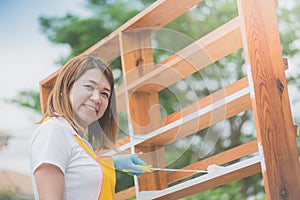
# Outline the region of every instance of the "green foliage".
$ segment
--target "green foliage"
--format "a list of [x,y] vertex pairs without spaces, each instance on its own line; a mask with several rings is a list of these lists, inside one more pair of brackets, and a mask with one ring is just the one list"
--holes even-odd
[[237,182],[231,182],[231,183],[224,185],[224,186],[209,190],[203,192],[189,197],[183,198],[181,199],[184,200],[221,200],[219,199],[226,200],[241,200],[245,199],[240,193],[241,188],[242,190],[242,186]]
[[[86,7],[91,11],[89,17],[81,17],[68,13],[62,17],[40,16],[39,21],[41,30],[50,41],[56,44],[68,45],[70,49],[70,55],[57,61],[63,65],[68,59],[81,53],[105,37],[154,1],[155,0],[87,0]],[[175,84],[161,92],[159,96],[163,115],[170,114],[192,102],[187,95],[191,88],[199,99],[245,76],[245,71],[243,51],[239,50],[185,79],[180,84],[185,86],[180,89],[179,85]],[[185,45],[191,43],[238,15],[235,0],[205,0],[163,28],[185,35]],[[212,155],[255,138],[253,127],[248,124],[252,119],[251,112],[244,112],[225,121],[222,128],[224,134],[217,133],[221,124],[213,126],[210,130],[212,135],[217,135],[218,139],[212,148],[206,154]],[[293,58],[300,54],[297,45],[299,41],[300,17],[300,3],[294,0],[294,6],[290,8],[278,7],[277,12],[283,53],[285,57]],[[246,199],[262,193],[261,176],[252,176],[240,181],[231,183],[221,187],[200,193],[184,199]],[[176,143],[167,146],[166,149],[174,155],[166,154],[170,168],[179,168],[203,158],[199,149],[204,143],[214,142],[209,138],[204,139],[209,130],[205,129],[195,134],[199,143],[182,146]],[[167,34],[160,37],[153,36],[153,41],[170,47],[170,49],[154,49],[154,57],[156,64],[179,50],[177,41],[172,40],[171,36]],[[40,111],[39,94],[33,91],[21,91],[11,102],[18,104],[25,107]],[[117,173],[118,182],[117,192],[134,184],[132,178],[123,173]],[[287,79],[290,84],[300,88],[300,73],[293,73]],[[112,64],[112,68],[120,71],[120,59],[118,58]],[[122,134],[126,134],[126,118],[121,118]],[[210,80],[209,85],[205,80]],[[171,92],[176,90],[176,95]],[[121,115],[126,116],[126,112]],[[178,157],[174,158],[175,153]]]
[[9,190],[3,189],[1,189],[0,192],[0,200],[17,200],[18,198],[17,199],[17,194]]
[[[138,13],[145,5],[138,0],[132,1],[97,0],[87,0],[87,6],[91,11],[91,17],[81,18],[70,13],[68,13],[63,17],[53,17],[43,16],[39,17],[39,21],[41,30],[48,38],[51,42],[58,44],[64,44],[70,46],[71,52],[68,57],[60,59],[57,63],[63,64],[70,58],[75,56],[81,53],[102,39],[118,27],[125,23],[129,19]],[[133,6],[138,5],[140,6]]]
[[30,90],[22,90],[24,91],[19,91],[16,97],[12,99],[6,101],[22,106],[20,107],[23,107],[28,108],[35,111],[40,113],[41,109],[40,105],[40,101],[39,92]]

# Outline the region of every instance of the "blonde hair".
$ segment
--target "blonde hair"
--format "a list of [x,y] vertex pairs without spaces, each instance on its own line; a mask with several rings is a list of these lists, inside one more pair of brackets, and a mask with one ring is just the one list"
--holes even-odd
[[91,55],[80,55],[70,60],[64,65],[59,74],[56,80],[54,87],[49,96],[47,104],[47,109],[43,118],[50,117],[64,117],[72,126],[77,132],[85,132],[84,128],[80,126],[78,122],[77,122],[73,113],[71,103],[69,99],[69,93],[75,81],[79,79],[87,70],[92,69],[99,69],[108,80],[112,91],[109,100],[107,108],[105,112],[102,117],[88,126],[88,139],[90,143],[94,145],[97,150],[111,148],[116,142],[118,132],[117,121],[116,105],[115,101],[114,80],[112,72],[109,67],[102,62],[98,57]]

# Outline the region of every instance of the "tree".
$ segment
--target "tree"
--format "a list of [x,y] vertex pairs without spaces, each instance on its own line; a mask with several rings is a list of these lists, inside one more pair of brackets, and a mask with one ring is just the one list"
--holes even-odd
[[9,190],[2,190],[4,189],[0,190],[0,199],[3,200],[17,200],[18,198],[17,199],[17,194]]
[[[82,18],[69,13],[62,17],[54,17],[40,16],[40,21],[41,29],[51,42],[58,44],[66,44],[70,46],[71,51],[69,56],[56,61],[62,65],[70,58],[79,54],[106,36],[111,32],[131,18],[144,8],[154,1],[138,0],[125,1],[107,0],[87,0],[86,6],[90,9],[91,13],[90,17]],[[220,152],[250,140],[254,138],[254,126],[249,126],[252,119],[251,112],[247,111],[229,119],[224,121],[224,124],[216,125],[210,130],[217,132],[218,137],[213,139],[214,147],[207,152],[199,152],[199,147],[195,144],[190,143],[187,148],[180,148],[180,146],[175,144],[166,146],[181,155],[178,159],[168,155],[172,161],[170,166],[176,168],[181,167],[191,162],[201,159],[206,156]],[[224,23],[237,16],[236,0],[206,0],[169,24],[165,28],[182,33],[188,37],[192,41],[197,39]],[[246,75],[246,71],[243,56],[243,52],[240,50],[215,63],[211,66],[206,68],[199,73],[196,73],[179,83],[187,86],[179,88],[178,84],[173,85],[174,89],[179,91],[176,95],[182,99],[188,99],[189,84],[193,83],[197,83],[203,87],[194,88],[193,91],[198,98],[205,96],[237,80]],[[294,0],[289,0],[293,7],[278,7],[278,17],[283,53],[284,57],[293,58],[299,54],[298,42],[299,44],[300,13],[296,11],[300,9],[300,3]],[[257,194],[263,191],[263,187],[259,184],[261,176],[254,176],[238,182],[241,187],[237,190],[236,184],[229,184],[226,191],[235,191],[244,198]],[[38,92],[21,92],[13,101],[22,105],[39,111],[39,103]],[[160,93],[160,101],[166,113],[169,114],[175,111],[180,103],[169,90],[165,90]],[[291,74],[288,78],[289,83],[300,89],[300,72]],[[163,49],[156,49],[154,52],[155,60],[158,61],[171,54]],[[203,74],[214,83],[214,87],[208,89],[203,78]],[[207,129],[198,132],[196,135],[203,144],[203,137],[207,134]],[[163,39],[166,44],[172,45],[173,41],[169,41],[167,36]],[[114,65],[114,70],[120,70],[120,65]],[[221,78],[215,76],[216,69],[220,73]],[[220,134],[221,129],[229,134]],[[129,185],[121,185],[119,190]],[[125,176],[119,174],[121,178]],[[187,138],[187,144],[190,138]]]

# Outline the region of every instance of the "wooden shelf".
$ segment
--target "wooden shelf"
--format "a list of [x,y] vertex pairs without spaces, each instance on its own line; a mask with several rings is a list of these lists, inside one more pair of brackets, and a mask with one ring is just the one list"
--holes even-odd
[[[198,0],[181,1],[177,0],[158,0],[106,37],[88,49],[82,54],[95,54],[108,64],[112,63],[116,58],[121,58],[123,78],[123,84],[116,88],[117,108],[118,113],[126,111],[129,125],[129,135],[117,141],[120,150],[130,152],[145,152],[151,155],[146,158],[149,163],[157,163],[161,168],[166,166],[164,146],[188,136],[247,110],[251,109],[253,113],[257,139],[250,142],[209,157],[184,167],[181,169],[205,169],[211,164],[223,165],[238,159],[241,161],[227,166],[222,170],[169,186],[195,174],[174,172],[168,174],[160,172],[147,173],[135,180],[136,187],[129,188],[116,194],[116,199],[126,199],[136,195],[138,199],[176,199],[212,188],[262,172],[267,199],[297,199],[300,195],[300,175],[298,153],[296,143],[297,128],[293,125],[284,69],[288,68],[287,60],[282,58],[282,53],[275,11],[277,1],[271,0],[257,1],[237,0],[238,16],[193,42],[159,63],[154,64],[151,35],[202,1]],[[219,60],[233,53],[242,48],[249,69],[247,76],[163,118],[160,114],[158,94],[164,89],[201,70]],[[42,112],[45,113],[47,100],[59,70],[40,82],[40,95]]]

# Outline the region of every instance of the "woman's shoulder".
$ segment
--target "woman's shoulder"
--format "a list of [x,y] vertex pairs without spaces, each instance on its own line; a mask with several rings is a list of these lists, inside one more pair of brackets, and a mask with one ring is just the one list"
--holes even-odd
[[39,124],[38,129],[60,129],[64,128],[64,124],[63,124],[60,119],[59,121],[57,117],[48,117],[46,118]]
[[61,119],[54,117],[52,117],[48,119],[43,121],[37,128],[32,136],[31,141],[48,140],[53,141],[51,140],[60,141],[65,141],[70,139],[70,136],[72,136],[72,134],[71,130],[69,130],[67,125],[65,121]]
[[69,124],[65,118],[61,117],[48,117],[37,127],[36,132],[55,132],[57,133],[62,132],[66,133],[67,132],[73,133],[74,131],[74,130],[70,124]]
[[73,129],[69,122],[63,117],[48,117],[49,118],[45,118],[43,121],[39,126],[42,127],[53,127],[67,129],[72,129],[73,132]]

